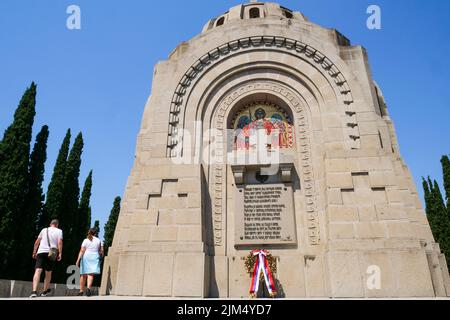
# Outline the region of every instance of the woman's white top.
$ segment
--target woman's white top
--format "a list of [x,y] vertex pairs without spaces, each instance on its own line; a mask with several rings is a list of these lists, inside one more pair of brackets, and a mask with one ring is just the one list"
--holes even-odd
[[86,253],[99,253],[100,251],[101,246],[103,245],[100,239],[96,237],[93,237],[92,240],[86,239],[83,242],[81,247],[85,249],[86,249]]

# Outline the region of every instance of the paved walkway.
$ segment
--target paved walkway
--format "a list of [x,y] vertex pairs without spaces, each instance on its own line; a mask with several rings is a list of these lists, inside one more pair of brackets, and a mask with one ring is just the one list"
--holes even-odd
[[[255,301],[257,300],[243,299],[175,299],[161,298],[139,297],[112,296],[93,296],[91,297],[54,297],[36,298],[32,299],[28,298],[18,298],[0,299],[1,300],[41,300],[64,301],[78,301],[76,300],[85,301],[93,300],[96,301],[118,301],[122,300],[131,301],[150,301],[173,300],[203,301],[218,301],[216,300],[225,301]],[[372,300],[387,300],[385,299],[274,299],[277,300],[296,300],[300,301],[323,300],[353,300],[357,301]],[[424,298],[386,299],[389,300],[421,300],[450,301],[450,297],[448,298]],[[272,299],[260,299],[257,301],[272,301]]]

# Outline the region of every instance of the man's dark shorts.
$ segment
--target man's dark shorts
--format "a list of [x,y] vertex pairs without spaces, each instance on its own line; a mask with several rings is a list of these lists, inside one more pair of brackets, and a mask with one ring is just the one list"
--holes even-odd
[[53,271],[56,264],[56,262],[55,261],[51,261],[48,256],[48,253],[39,253],[36,258],[36,262],[35,269],[42,269],[48,272]]

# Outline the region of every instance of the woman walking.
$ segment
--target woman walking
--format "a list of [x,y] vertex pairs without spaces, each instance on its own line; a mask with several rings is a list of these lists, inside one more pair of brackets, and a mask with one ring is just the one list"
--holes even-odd
[[80,291],[78,295],[81,296],[84,294],[87,280],[87,285],[86,296],[91,296],[91,291],[94,279],[94,276],[100,274],[100,258],[103,257],[103,245],[100,239],[96,237],[97,229],[94,228],[89,230],[87,237],[83,242],[80,250],[76,265],[80,268]]

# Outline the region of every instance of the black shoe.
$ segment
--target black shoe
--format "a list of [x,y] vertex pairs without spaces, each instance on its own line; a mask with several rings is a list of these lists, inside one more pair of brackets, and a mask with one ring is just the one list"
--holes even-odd
[[30,296],[30,298],[37,298],[38,297],[38,293],[35,291],[33,291]]
[[51,289],[49,289],[45,291],[40,294],[41,297],[46,297],[50,295],[51,293]]
[[82,296],[85,294],[83,293],[85,292],[81,291],[76,295],[78,296]]
[[88,289],[86,291],[86,296],[89,297],[92,295],[91,291],[92,290]]

